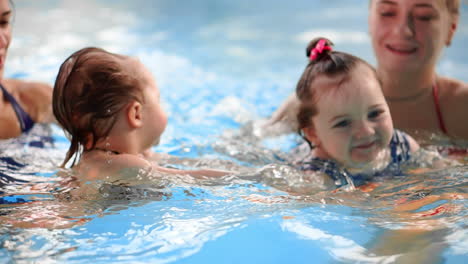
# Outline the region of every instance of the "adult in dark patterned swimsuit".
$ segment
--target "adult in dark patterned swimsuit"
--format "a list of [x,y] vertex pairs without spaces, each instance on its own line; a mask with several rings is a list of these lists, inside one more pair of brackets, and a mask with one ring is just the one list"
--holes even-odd
[[51,107],[52,89],[50,85],[34,82],[28,82],[20,80],[4,79],[4,71],[6,58],[11,39],[11,19],[13,14],[12,7],[12,2],[7,0],[0,0],[0,94],[0,139],[4,139],[16,137],[29,131],[36,122],[44,123],[53,122],[53,117]]

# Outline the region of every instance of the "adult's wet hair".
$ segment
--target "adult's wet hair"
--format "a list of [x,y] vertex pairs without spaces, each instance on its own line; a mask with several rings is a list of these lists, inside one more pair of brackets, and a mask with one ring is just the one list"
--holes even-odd
[[66,59],[60,68],[53,90],[53,112],[57,120],[69,137],[71,144],[62,166],[63,167],[73,158],[72,167],[83,151],[93,148],[98,140],[107,137],[117,119],[117,114],[127,106],[133,100],[143,102],[142,86],[134,69],[134,64],[129,62],[129,57],[111,53],[99,48],[90,47],[79,50]]
[[[309,61],[296,87],[296,95],[300,102],[299,111],[297,115],[299,130],[312,126],[312,117],[318,114],[319,109],[317,109],[317,94],[320,89],[314,82],[316,78],[320,76],[332,77],[341,77],[343,82],[348,81],[350,72],[358,65],[361,64],[368,66],[375,75],[375,78],[378,79],[374,68],[362,59],[347,53],[325,49],[312,60],[310,60],[311,54],[313,50],[321,39],[326,41],[325,46],[333,46],[332,42],[325,38],[321,37],[313,40],[309,43],[306,49],[306,55]],[[330,89],[339,89],[339,84],[338,87],[332,88]]]

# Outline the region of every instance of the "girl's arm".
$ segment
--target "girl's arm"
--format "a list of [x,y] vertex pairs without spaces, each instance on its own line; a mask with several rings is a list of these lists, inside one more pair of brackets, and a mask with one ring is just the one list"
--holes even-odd
[[410,152],[413,153],[419,150],[420,149],[420,145],[418,144],[414,138],[409,135],[407,135],[408,142],[409,144]]

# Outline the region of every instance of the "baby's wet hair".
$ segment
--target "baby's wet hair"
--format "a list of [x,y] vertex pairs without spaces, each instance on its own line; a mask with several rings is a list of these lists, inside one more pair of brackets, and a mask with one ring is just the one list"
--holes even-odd
[[69,136],[71,143],[62,167],[73,157],[72,167],[83,151],[93,148],[99,139],[107,137],[116,122],[118,113],[124,109],[131,101],[143,102],[142,85],[128,57],[108,52],[99,48],[89,47],[77,51],[67,58],[61,66],[55,82],[53,93],[53,112],[58,122]]

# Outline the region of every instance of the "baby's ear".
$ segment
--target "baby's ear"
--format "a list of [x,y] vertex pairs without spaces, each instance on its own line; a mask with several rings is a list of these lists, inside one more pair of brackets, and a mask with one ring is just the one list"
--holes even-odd
[[132,128],[138,128],[142,126],[143,124],[142,108],[142,104],[140,102],[134,101],[127,107],[127,113],[126,113],[129,124]]
[[314,143],[314,145],[318,146],[320,143],[315,130],[312,126],[307,127],[302,129],[303,134],[306,138],[308,140],[313,143]]

